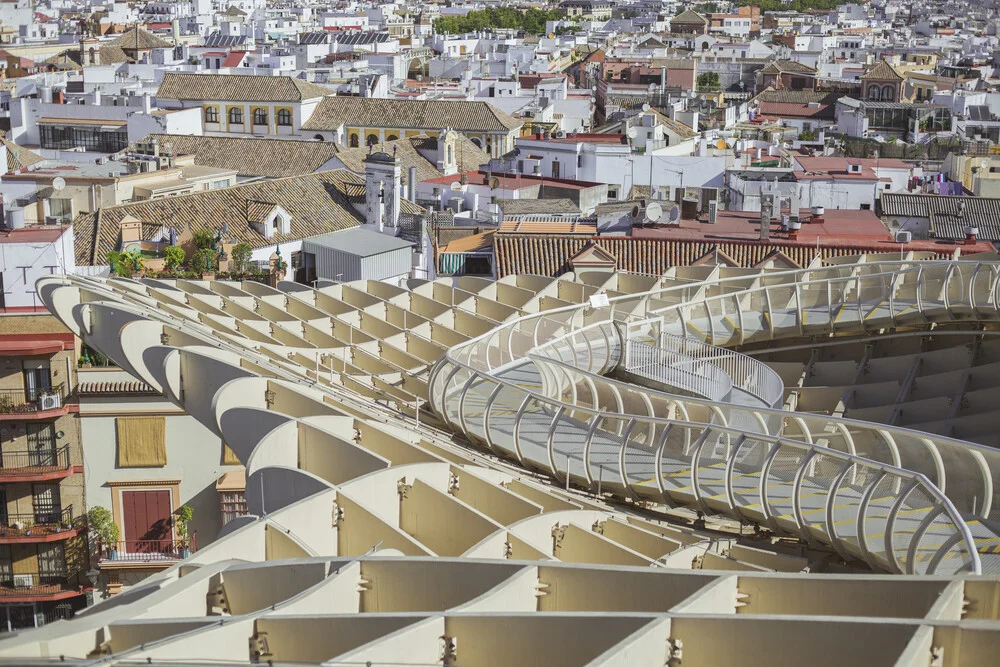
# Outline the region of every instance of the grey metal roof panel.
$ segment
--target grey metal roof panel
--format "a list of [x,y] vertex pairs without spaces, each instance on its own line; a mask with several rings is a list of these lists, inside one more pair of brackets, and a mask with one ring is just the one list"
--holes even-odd
[[299,35],[299,44],[308,45],[327,44],[331,35],[327,32],[312,32],[310,33],[303,33]]
[[247,40],[246,36],[238,35],[224,35],[219,32],[213,32],[205,38],[204,46],[213,47],[231,47],[243,45]]
[[360,257],[367,257],[394,251],[404,248],[412,247],[414,243],[401,238],[381,233],[372,229],[359,227],[341,232],[330,233],[309,238],[303,240],[303,251],[310,244],[331,248],[338,251]]

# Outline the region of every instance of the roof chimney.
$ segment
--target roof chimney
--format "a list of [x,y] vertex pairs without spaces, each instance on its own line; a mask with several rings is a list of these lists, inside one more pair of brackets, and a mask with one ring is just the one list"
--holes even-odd
[[965,228],[966,236],[965,245],[973,245],[976,243],[979,230],[977,226],[969,226]]

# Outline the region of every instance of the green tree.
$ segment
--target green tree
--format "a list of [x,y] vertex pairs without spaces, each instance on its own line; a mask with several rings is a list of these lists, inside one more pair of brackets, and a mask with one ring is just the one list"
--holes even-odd
[[211,230],[201,229],[193,232],[192,237],[192,241],[197,249],[212,248],[215,243],[215,235]]
[[697,88],[701,91],[713,91],[722,89],[718,73],[714,72],[705,72],[707,73],[700,74],[697,79]]
[[182,268],[186,257],[185,251],[180,246],[169,246],[164,249],[165,263],[166,268],[171,271],[176,271]]
[[218,253],[210,247],[204,248],[204,247],[197,250],[192,256],[189,263],[189,267],[197,273],[216,271],[218,267]]
[[242,242],[235,245],[231,250],[232,266],[232,270],[237,273],[246,273],[249,269],[252,252],[252,248],[249,243]]
[[120,530],[113,520],[112,514],[107,508],[98,505],[90,508],[87,514],[88,523],[92,538],[106,547],[113,548],[120,538]]
[[493,7],[482,10],[471,11],[464,15],[454,15],[441,17],[434,21],[434,29],[441,34],[455,34],[496,29],[520,30],[528,34],[538,35],[544,33],[547,21],[557,21],[564,18],[564,13],[559,9],[542,10],[533,8],[526,10],[522,10],[506,7]]

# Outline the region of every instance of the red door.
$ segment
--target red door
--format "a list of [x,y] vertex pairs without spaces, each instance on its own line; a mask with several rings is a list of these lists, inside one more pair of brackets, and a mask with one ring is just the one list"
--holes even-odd
[[155,491],[123,491],[122,495],[125,548],[126,552],[168,553],[173,550],[170,497],[170,492],[165,489]]

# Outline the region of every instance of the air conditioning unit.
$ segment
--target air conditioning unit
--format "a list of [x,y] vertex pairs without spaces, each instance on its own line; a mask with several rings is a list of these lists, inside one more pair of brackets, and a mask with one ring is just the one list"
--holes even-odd
[[34,584],[33,574],[13,574],[13,584],[15,588],[31,588]]
[[61,218],[54,216],[45,216],[44,220],[44,224],[49,225],[57,225],[61,223]]
[[57,394],[48,393],[39,395],[39,409],[43,411],[59,409],[61,406],[61,397]]
[[897,231],[895,234],[895,241],[898,243],[902,243],[904,244],[912,242],[912,232],[908,231]]

